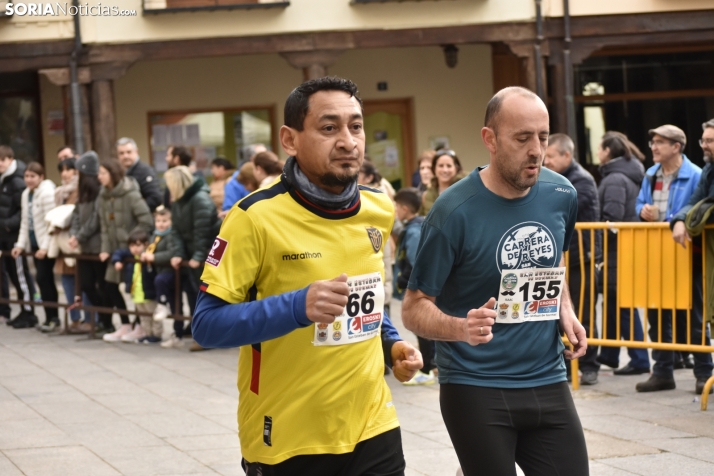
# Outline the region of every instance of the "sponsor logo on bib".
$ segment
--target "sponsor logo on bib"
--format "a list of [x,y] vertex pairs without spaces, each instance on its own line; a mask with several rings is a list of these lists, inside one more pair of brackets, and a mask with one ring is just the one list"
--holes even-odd
[[523,222],[509,229],[502,237],[497,247],[496,260],[499,271],[506,269],[539,268],[551,268],[556,266],[556,249],[554,237],[550,230],[539,222]]

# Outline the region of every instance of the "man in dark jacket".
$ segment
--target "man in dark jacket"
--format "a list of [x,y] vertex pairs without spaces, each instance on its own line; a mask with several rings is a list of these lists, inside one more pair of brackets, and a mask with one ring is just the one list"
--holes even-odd
[[[21,161],[15,160],[13,150],[8,146],[0,145],[0,248],[3,252],[2,257],[3,276],[2,283],[2,298],[9,299],[8,275],[17,291],[18,299],[32,301],[34,294],[34,284],[27,265],[26,257],[22,256],[12,258],[9,252],[17,242],[21,219],[21,195],[26,186],[24,180],[25,164]],[[17,328],[34,327],[38,322],[31,306],[25,305],[18,316],[7,324]],[[6,304],[0,304],[0,318],[9,319],[10,313],[10,307]]]
[[[544,165],[568,179],[576,190],[578,207],[577,222],[599,222],[600,209],[596,184],[591,174],[587,171],[573,158],[574,144],[570,137],[564,134],[554,134],[549,137],[548,147],[546,151]],[[569,289],[574,308],[590,337],[598,338],[598,331],[595,319],[591,319],[591,289],[597,283],[591,283],[590,268],[600,261],[601,251],[599,234],[595,234],[594,257],[591,242],[591,232],[584,230],[582,234],[582,250],[578,232],[574,233],[571,240],[568,264],[569,274]],[[600,364],[596,361],[598,346],[588,346],[585,356],[579,359],[582,374],[581,381],[583,385],[596,385]],[[582,303],[582,312],[580,311],[581,283],[585,279]]]
[[126,175],[132,177],[138,182],[141,194],[152,213],[155,211],[156,207],[162,203],[162,195],[159,186],[159,182],[155,170],[150,166],[142,162],[139,157],[137,146],[134,140],[130,138],[122,138],[117,141],[117,156],[125,171]]

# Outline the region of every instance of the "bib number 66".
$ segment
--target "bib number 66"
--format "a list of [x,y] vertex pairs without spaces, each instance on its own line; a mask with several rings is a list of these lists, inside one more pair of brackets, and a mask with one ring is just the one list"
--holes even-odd
[[369,314],[374,310],[375,304],[374,300],[375,294],[371,291],[367,291],[360,296],[359,294],[355,293],[350,294],[346,308],[347,313],[349,317],[354,317],[358,315],[364,315]]

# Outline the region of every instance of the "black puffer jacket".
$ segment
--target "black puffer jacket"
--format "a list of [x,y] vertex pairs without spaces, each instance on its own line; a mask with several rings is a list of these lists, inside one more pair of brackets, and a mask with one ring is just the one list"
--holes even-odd
[[15,159],[16,169],[13,173],[4,177],[0,183],[0,249],[10,249],[17,240],[21,221],[21,199],[22,193],[26,187],[24,180],[24,174],[26,167],[25,163],[19,160]]
[[[640,160],[621,157],[614,159],[600,167],[602,180],[598,188],[601,206],[601,215],[602,221],[619,222],[635,222],[640,221],[635,208],[637,197],[640,191],[640,187],[645,175],[644,168]],[[608,255],[607,259],[608,273],[608,288],[616,287],[617,269],[617,233],[607,232],[608,240]]]
[[[563,176],[568,179],[576,190],[578,207],[577,222],[596,222],[600,221],[600,208],[598,196],[597,186],[594,179],[590,173],[586,170],[574,159],[568,168],[562,172]],[[572,268],[576,267],[580,267],[580,252],[578,232],[576,230],[571,238],[569,261],[568,266]],[[583,237],[584,261],[586,265],[591,261],[591,232],[584,230],[582,233]],[[600,261],[602,253],[600,233],[595,233],[595,254],[596,262]]]
[[192,259],[203,263],[219,231],[221,222],[217,215],[216,207],[210,197],[208,187],[202,179],[195,178],[193,184],[187,189],[182,197],[171,204],[172,222],[171,243],[173,255],[185,259]]
[[140,188],[140,192],[152,214],[158,206],[162,203],[162,194],[159,186],[159,182],[155,171],[152,167],[139,160],[126,170],[126,175],[134,178],[137,182]]

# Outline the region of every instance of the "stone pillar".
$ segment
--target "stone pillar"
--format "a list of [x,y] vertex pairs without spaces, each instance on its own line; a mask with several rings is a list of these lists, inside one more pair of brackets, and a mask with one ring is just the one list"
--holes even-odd
[[113,90],[113,80],[106,79],[93,81],[91,87],[92,91],[92,129],[93,133],[95,150],[101,158],[116,158],[116,127],[115,112]]

